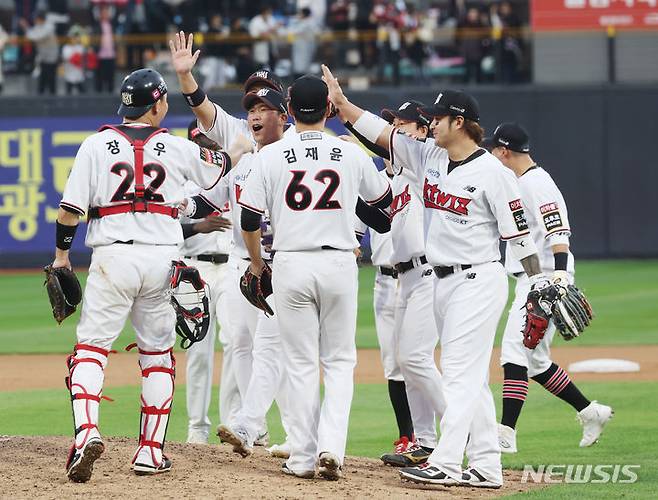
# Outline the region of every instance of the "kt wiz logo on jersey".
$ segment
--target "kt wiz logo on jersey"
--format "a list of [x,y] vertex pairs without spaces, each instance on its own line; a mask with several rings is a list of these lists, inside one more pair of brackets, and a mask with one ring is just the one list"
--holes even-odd
[[460,215],[468,215],[468,205],[472,200],[464,197],[460,197],[443,191],[435,184],[430,184],[426,178],[425,180],[423,193],[424,203],[425,207],[446,211]]
[[411,200],[411,196],[409,192],[409,185],[406,185],[403,191],[399,194],[394,197],[391,205],[390,218],[392,219],[396,214],[404,209],[408,205]]

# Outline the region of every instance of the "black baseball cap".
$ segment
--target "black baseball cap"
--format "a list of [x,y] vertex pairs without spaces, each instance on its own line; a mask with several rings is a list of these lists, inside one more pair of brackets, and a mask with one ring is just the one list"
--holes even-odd
[[328,109],[328,88],[325,82],[319,77],[312,75],[305,75],[295,80],[289,90],[289,100],[291,108],[298,113],[309,114]]
[[163,95],[167,93],[167,86],[162,76],[156,70],[146,68],[134,71],[123,80],[120,91],[121,99],[121,104],[118,109],[117,114],[124,117],[135,118],[141,116],[149,110]]
[[420,112],[425,115],[430,117],[445,116],[462,116],[467,119],[477,122],[479,121],[479,105],[476,99],[470,95],[462,91],[446,90],[442,90],[438,95],[433,105],[420,108]]
[[282,82],[272,71],[265,69],[254,72],[245,82],[243,88],[245,93],[249,93],[254,85],[263,85],[276,91],[283,93],[284,89]]
[[492,136],[484,139],[482,146],[490,150],[496,147],[503,147],[519,153],[529,153],[530,149],[529,140],[529,136],[527,132],[520,124],[508,122],[499,124],[496,128]]
[[421,124],[429,127],[431,123],[431,119],[419,111],[420,108],[425,107],[425,104],[419,101],[410,100],[403,103],[397,110],[393,110],[386,108],[381,111],[381,116],[391,124],[395,118]]
[[287,110],[284,96],[279,92],[269,88],[263,88],[255,92],[251,92],[247,93],[243,96],[242,103],[243,108],[247,111],[255,104],[259,101],[272,109],[283,113],[287,113]]

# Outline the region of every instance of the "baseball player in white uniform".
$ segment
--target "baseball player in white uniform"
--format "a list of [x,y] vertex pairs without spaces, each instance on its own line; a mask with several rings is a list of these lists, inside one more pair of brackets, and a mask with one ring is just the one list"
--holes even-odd
[[[535,349],[526,348],[519,333],[524,329],[524,301],[530,289],[529,280],[521,264],[508,243],[506,250],[505,269],[516,280],[515,298],[511,306],[503,338],[500,363],[504,370],[503,409],[499,431],[499,440],[502,452],[514,454],[517,450],[515,428],[528,392],[528,377],[532,378],[550,392],[571,405],[578,413],[578,417],[583,427],[583,434],[580,447],[592,446],[599,438],[604,426],[613,415],[612,408],[586,398],[571,380],[567,372],[551,360],[550,347],[556,328],[552,321],[544,337]],[[569,249],[569,239],[571,232],[565,200],[551,176],[533,160],[530,154],[529,136],[521,125],[514,123],[502,123],[484,143],[496,158],[513,171],[517,178],[531,236],[538,249],[542,272],[552,276],[553,281],[574,283],[574,259]]]
[[[383,235],[374,234],[371,238],[374,263],[381,261],[383,266],[378,271],[375,288],[376,324],[385,370],[400,378],[393,380],[389,379],[389,391],[400,429],[400,438],[395,444],[394,453],[381,455],[384,463],[396,466],[408,466],[423,463],[436,446],[437,440],[434,405],[431,401],[441,395],[424,394],[422,385],[416,380],[426,376],[437,377],[437,370],[433,353],[438,340],[434,317],[426,318],[426,312],[432,308],[433,285],[432,270],[426,260],[423,233],[423,213],[422,192],[416,179],[410,169],[404,169],[401,175],[394,177],[389,160],[385,160],[386,170],[381,173],[392,176],[393,201],[390,209],[391,231]],[[391,124],[412,137],[426,139],[431,121],[417,110],[424,105],[417,101],[406,101],[395,110],[384,109],[381,114]],[[409,421],[405,434],[400,423],[401,404],[397,402],[395,388],[401,385]],[[388,151],[369,142],[357,132],[356,136],[372,150],[388,158]],[[436,404],[442,408],[445,404],[440,398]]]
[[[228,203],[221,210],[208,215],[204,221],[199,222],[186,219],[181,220],[184,240],[179,249],[181,257],[185,262],[197,268],[203,280],[208,284],[210,293],[210,322],[208,332],[204,339],[191,345],[186,351],[186,398],[188,418],[188,429],[187,442],[195,444],[207,444],[211,423],[208,414],[212,389],[216,333],[218,326],[220,342],[225,343],[222,339],[228,339],[228,312],[225,297],[228,255],[232,245],[232,232],[225,229],[230,227],[230,221],[219,214],[230,216]],[[201,146],[206,145],[209,149],[216,150],[220,148],[200,132],[195,119],[188,128],[188,138]],[[224,384],[220,393],[220,402],[238,398],[237,383]],[[224,375],[221,380],[234,376],[230,366],[231,360],[230,355],[224,357],[222,366]],[[189,181],[185,187],[186,195],[191,196],[199,192],[199,187]],[[239,407],[239,403],[227,407],[235,406]],[[224,409],[220,406],[220,415]]]
[[94,462],[105,450],[98,427],[104,372],[110,350],[129,316],[135,330],[142,378],[141,417],[139,444],[132,461],[135,474],[154,474],[170,470],[171,462],[163,453],[166,429],[173,398],[175,365],[172,349],[175,339],[175,315],[166,295],[171,264],[178,256],[177,246],[183,239],[177,216],[185,181],[190,180],[205,188],[212,188],[248,148],[243,138],[227,154],[200,148],[190,141],[168,134],[159,125],[167,113],[167,85],[155,70],[143,69],[131,73],[122,84],[120,114],[125,122],[118,126],[106,126],[83,142],[76,156],[60,205],[57,223],[57,248],[53,267],[71,267],[68,254],[80,216],[87,214],[89,221],[85,242],[93,251],[74,351],[68,359],[69,373],[66,384],[71,392],[75,437],[67,463],[67,476],[76,483],[90,480]]
[[[385,121],[349,102],[331,72],[323,65],[323,71],[331,91],[331,100],[343,118],[353,123],[356,130],[369,140],[389,149],[390,158],[395,170],[408,169],[416,175],[423,194],[426,256],[435,273],[434,309],[441,345],[441,370],[443,377],[426,377],[421,380],[427,394],[444,394],[446,404],[440,425],[441,434],[438,444],[425,464],[415,467],[403,468],[400,472],[402,479],[421,483],[499,488],[503,482],[494,403],[488,383],[488,370],[496,327],[507,298],[507,278],[500,262],[499,237],[508,240],[530,278],[531,288],[550,287],[550,281],[541,271],[535,246],[529,234],[516,179],[497,159],[478,146],[484,133],[479,125],[479,107],[476,100],[466,93],[447,90],[440,93],[432,106],[420,110],[433,118],[431,128],[434,141],[421,142],[400,134]],[[468,460],[467,470],[461,469],[465,452]],[[435,411],[440,414],[442,410],[436,400]]]
[[[278,322],[276,317],[268,316],[245,299],[237,285],[249,264],[249,255],[243,240],[240,227],[241,208],[238,204],[248,178],[253,169],[255,154],[247,154],[215,188],[201,195],[203,200],[216,208],[228,202],[234,207],[232,212],[235,245],[229,259],[231,274],[227,296],[232,315],[231,324],[234,340],[236,360],[253,355],[253,370],[243,379],[239,378],[238,383],[242,397],[242,407],[236,418],[219,426],[218,433],[221,439],[234,445],[234,451],[245,457],[252,453],[254,441],[258,436],[258,430],[279,389],[285,365],[282,354]],[[248,121],[259,148],[280,140],[287,120],[287,114],[284,95],[267,87],[255,93],[244,94],[243,105],[248,112]],[[262,259],[271,262],[271,254],[262,248]]]
[[[252,127],[247,120],[234,117],[227,113],[220,105],[209,100],[192,75],[192,70],[201,52],[192,53],[192,33],[188,37],[182,32],[176,34],[170,44],[172,59],[183,95],[197,118],[200,131],[223,148],[232,143],[237,136],[242,134],[254,140]],[[242,405],[240,394],[244,395],[252,372],[254,323],[251,328],[238,330],[243,333],[252,332],[248,335],[237,339],[229,328],[219,335],[223,345],[223,356],[222,375],[220,383],[220,421],[228,425],[232,424]],[[245,94],[267,88],[282,92],[283,87],[279,79],[269,70],[260,70],[251,75],[243,85]],[[268,445],[267,425],[264,419],[259,434],[253,443],[256,445]],[[281,385],[277,401],[283,420],[285,420],[285,386]],[[276,455],[287,454],[287,443],[272,446],[269,451]],[[227,283],[230,288],[237,287],[238,280]],[[242,391],[238,386],[238,380],[241,381]],[[235,354],[237,340],[237,360]]]
[[[370,204],[385,209],[391,202],[390,184],[377,171],[369,157],[358,146],[323,133],[329,111],[327,87],[319,78],[307,75],[296,80],[290,88],[288,109],[295,121],[295,133],[260,150],[239,202],[242,207],[241,226],[251,260],[251,271],[258,276],[264,267],[260,246],[260,219],[267,209],[270,213],[273,235],[273,277],[274,297],[287,366],[289,392],[297,397],[290,398],[289,425],[290,456],[283,466],[283,473],[304,478],[314,477],[317,464],[321,476],[330,480],[338,480],[342,472],[353,387],[353,371],[356,361],[355,331],[356,327],[358,269],[353,251],[358,245],[354,230],[356,199],[360,195]],[[324,376],[324,401],[320,405],[320,367]]]

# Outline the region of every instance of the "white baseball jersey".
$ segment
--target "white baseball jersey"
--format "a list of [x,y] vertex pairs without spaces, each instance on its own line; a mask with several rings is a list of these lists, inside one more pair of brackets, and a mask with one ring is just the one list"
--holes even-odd
[[403,169],[400,175],[396,175],[391,182],[393,193],[393,199],[390,212],[391,220],[391,229],[390,234],[392,242],[392,252],[391,257],[393,264],[410,261],[413,257],[425,256],[425,247],[423,225],[424,215],[422,191],[415,173],[409,169]]
[[[554,270],[554,260],[551,245],[568,244],[571,233],[566,204],[562,195],[551,176],[543,169],[539,167],[533,167],[517,178],[531,236],[537,247],[542,271],[550,272]],[[524,272],[522,264],[516,259],[511,251],[508,243],[506,247],[505,262],[506,270],[510,273]],[[569,252],[567,271],[574,273],[574,256]]]
[[[206,254],[229,254],[233,244],[233,232],[228,231],[215,231],[205,234],[196,234],[185,239],[180,247],[180,254],[184,256],[194,256]],[[197,185],[188,180],[184,187],[186,197],[207,193],[200,189]],[[223,217],[231,218],[230,207],[228,202],[220,206]],[[199,222],[199,219],[192,219],[182,218],[180,222],[186,224]],[[228,176],[227,174],[222,180]],[[215,187],[219,186],[220,182]]]
[[[200,131],[223,148],[227,148],[234,142],[238,135],[242,134],[253,139],[252,132],[246,119],[237,118],[227,113],[222,107],[213,102],[216,112],[214,122],[208,130],[205,130],[200,122],[198,122]],[[283,135],[296,134],[294,125],[288,125]]]
[[[373,265],[391,267],[396,263],[393,259],[393,246],[391,238],[391,231],[384,233],[379,233],[369,228],[371,253],[371,261]],[[384,178],[388,179],[385,169],[379,172]],[[391,181],[392,188],[393,190],[393,184]]]
[[[244,241],[241,230],[241,216],[242,208],[238,205],[246,182],[253,168],[255,154],[249,153],[244,155],[235,167],[225,176],[220,181],[213,189],[200,193],[209,203],[215,207],[222,207],[228,202],[232,208],[230,214],[232,221],[232,232],[234,244],[232,254],[242,258],[249,258],[249,254]],[[271,259],[271,255],[263,250],[262,256],[266,259]]]
[[429,263],[433,265],[450,266],[461,264],[478,264],[500,260],[499,238],[506,240],[514,239],[528,234],[520,193],[514,174],[489,153],[483,150],[481,155],[455,168],[448,174],[449,159],[447,150],[436,146],[433,141],[422,142],[394,132],[390,136],[390,151],[391,161],[397,173],[403,166],[420,178],[424,178],[423,189],[426,254]]
[[[134,153],[129,141],[117,132],[108,129],[86,138],[79,149],[66,185],[60,206],[84,216],[90,207],[101,207],[126,202],[134,198]],[[200,147],[186,139],[166,133],[159,133],[146,143],[144,150],[144,180],[147,194],[153,202],[166,205],[178,205],[184,197],[183,186],[186,180],[191,180],[201,187],[209,189],[217,183],[226,171],[226,154],[212,151]],[[136,243],[155,245],[175,245],[183,241],[181,226],[178,220],[166,215],[150,213],[122,213],[89,220],[86,236],[86,245],[92,247],[112,244],[117,241],[132,240]]]
[[318,249],[325,245],[341,250],[351,250],[359,246],[354,232],[355,210],[358,195],[368,203],[375,203],[387,196],[390,191],[390,183],[379,174],[374,164],[365,152],[358,146],[319,131],[308,131],[287,135],[279,141],[263,148],[256,156],[255,166],[244,189],[239,203],[244,207],[262,214],[269,208],[274,236],[273,249],[277,251],[298,251]]

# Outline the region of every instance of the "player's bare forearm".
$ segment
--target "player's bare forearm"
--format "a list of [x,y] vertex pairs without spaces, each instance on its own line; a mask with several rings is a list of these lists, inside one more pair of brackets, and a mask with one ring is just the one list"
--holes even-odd
[[261,253],[261,230],[259,229],[252,231],[245,231],[243,228],[242,235],[252,263],[250,265],[252,273],[259,276],[262,270],[265,266]]
[[[348,122],[355,124],[365,111],[356,105],[350,102],[344,94],[337,79],[326,65],[322,65],[323,79],[327,84],[329,92],[329,98],[331,102],[337,109],[340,117],[343,122]],[[375,142],[379,146],[388,150],[389,146],[389,137],[394,127],[387,125],[381,133]]]
[[569,251],[569,245],[567,244],[557,244],[551,246],[553,254],[562,253],[568,253]]
[[525,272],[529,276],[533,276],[541,273],[541,267],[539,259],[537,254],[533,254],[520,260]]
[[254,146],[250,139],[243,134],[239,134],[234,141],[227,150],[226,152],[230,158],[232,166],[236,166],[243,154],[253,151]]

